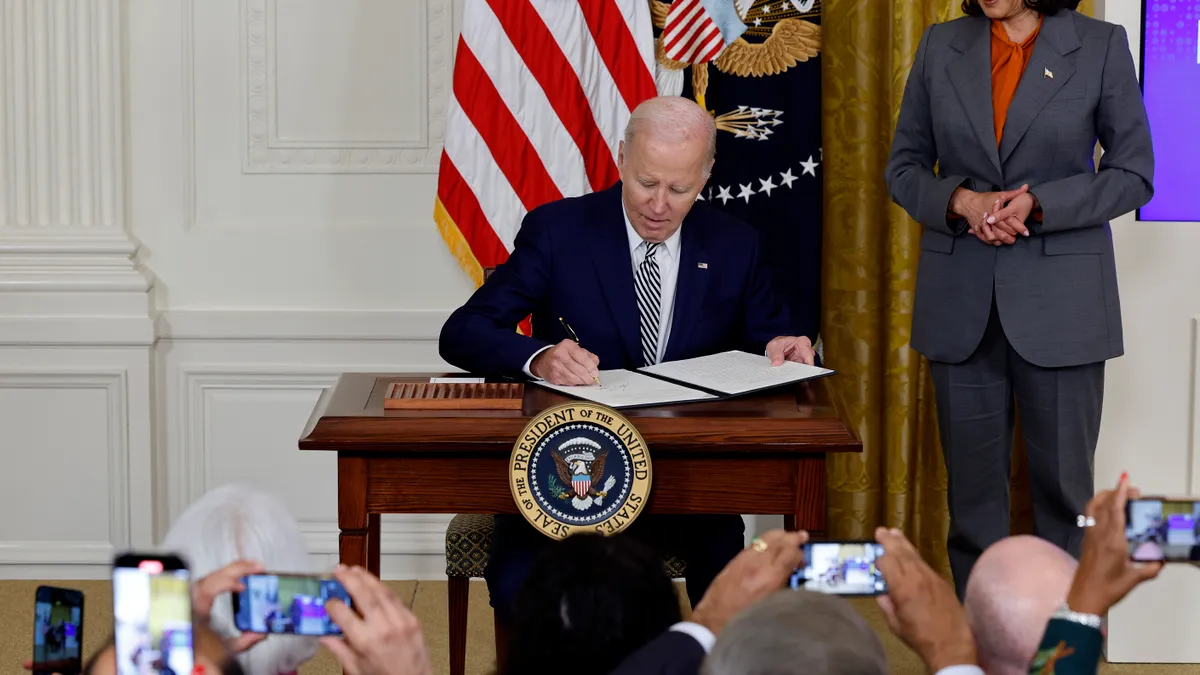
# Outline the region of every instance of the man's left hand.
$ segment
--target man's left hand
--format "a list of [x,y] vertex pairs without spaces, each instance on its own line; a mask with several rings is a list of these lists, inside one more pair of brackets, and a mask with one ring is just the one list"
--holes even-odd
[[815,364],[815,353],[811,341],[806,336],[781,336],[773,339],[766,345],[766,356],[771,359],[772,366],[779,366],[785,361],[791,361],[811,365]]

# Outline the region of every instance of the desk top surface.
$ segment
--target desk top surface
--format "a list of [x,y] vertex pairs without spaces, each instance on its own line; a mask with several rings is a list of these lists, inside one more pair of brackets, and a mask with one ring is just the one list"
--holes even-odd
[[[532,417],[549,407],[576,400],[530,383],[525,386],[522,410],[385,410],[383,406],[386,389],[392,382],[426,382],[443,374],[393,374],[347,373],[321,395],[299,442],[299,449],[394,453],[440,451],[511,450],[512,443]],[[740,449],[773,452],[806,452],[861,451],[861,442],[844,419],[844,406],[836,405],[826,378],[726,400],[695,402],[620,410],[655,450],[727,451]]]

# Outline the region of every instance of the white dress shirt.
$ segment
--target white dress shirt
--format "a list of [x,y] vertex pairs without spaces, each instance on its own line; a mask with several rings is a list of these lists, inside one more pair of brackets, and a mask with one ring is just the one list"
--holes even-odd
[[[671,626],[669,630],[683,633],[692,637],[703,649],[706,654],[711,653],[717,637],[705,626],[689,621],[684,621]],[[985,675],[983,670],[977,665],[964,664],[949,666],[941,669],[934,675]]]
[[[670,333],[678,275],[681,249],[681,228],[678,228],[655,253],[660,275],[660,302],[659,333],[657,361],[661,362],[665,354]],[[647,244],[632,226],[622,200],[622,207],[629,247],[632,267],[635,275],[638,267],[646,257]],[[534,353],[523,366],[523,370],[528,377],[539,379],[531,371],[532,360],[551,346],[546,346]]]

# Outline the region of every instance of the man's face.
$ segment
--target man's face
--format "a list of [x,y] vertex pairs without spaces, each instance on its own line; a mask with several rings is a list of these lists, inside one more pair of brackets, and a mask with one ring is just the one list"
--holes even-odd
[[622,196],[627,214],[632,226],[644,240],[662,243],[678,230],[705,183],[712,164],[708,156],[708,141],[702,137],[674,143],[665,143],[643,132],[630,144],[621,143],[618,158],[622,183]]

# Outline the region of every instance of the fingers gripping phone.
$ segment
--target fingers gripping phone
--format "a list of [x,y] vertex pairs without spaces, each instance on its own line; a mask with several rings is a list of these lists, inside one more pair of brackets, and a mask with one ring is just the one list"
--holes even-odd
[[78,675],[82,669],[81,648],[83,637],[83,605],[84,597],[82,591],[48,586],[38,586],[35,595],[34,628],[34,648],[32,671],[34,675],[49,675],[54,672],[63,675]]
[[290,634],[312,636],[341,635],[341,630],[328,616],[325,606],[327,601],[336,599],[351,607],[351,597],[340,582],[331,577],[295,574],[260,574],[243,577],[244,590],[231,596],[236,627],[242,632]]
[[1126,539],[1128,552],[1132,560],[1142,562],[1171,562],[1200,560],[1200,500],[1190,499],[1139,498],[1126,503]]
[[805,567],[795,571],[790,580],[791,588],[838,595],[861,596],[873,596],[887,594],[886,584],[876,565],[876,560],[884,554],[883,546],[873,541],[830,541],[804,544]]
[[118,675],[190,675],[194,669],[189,572],[182,560],[176,556],[125,554],[116,559],[113,569],[113,596],[115,641]]

